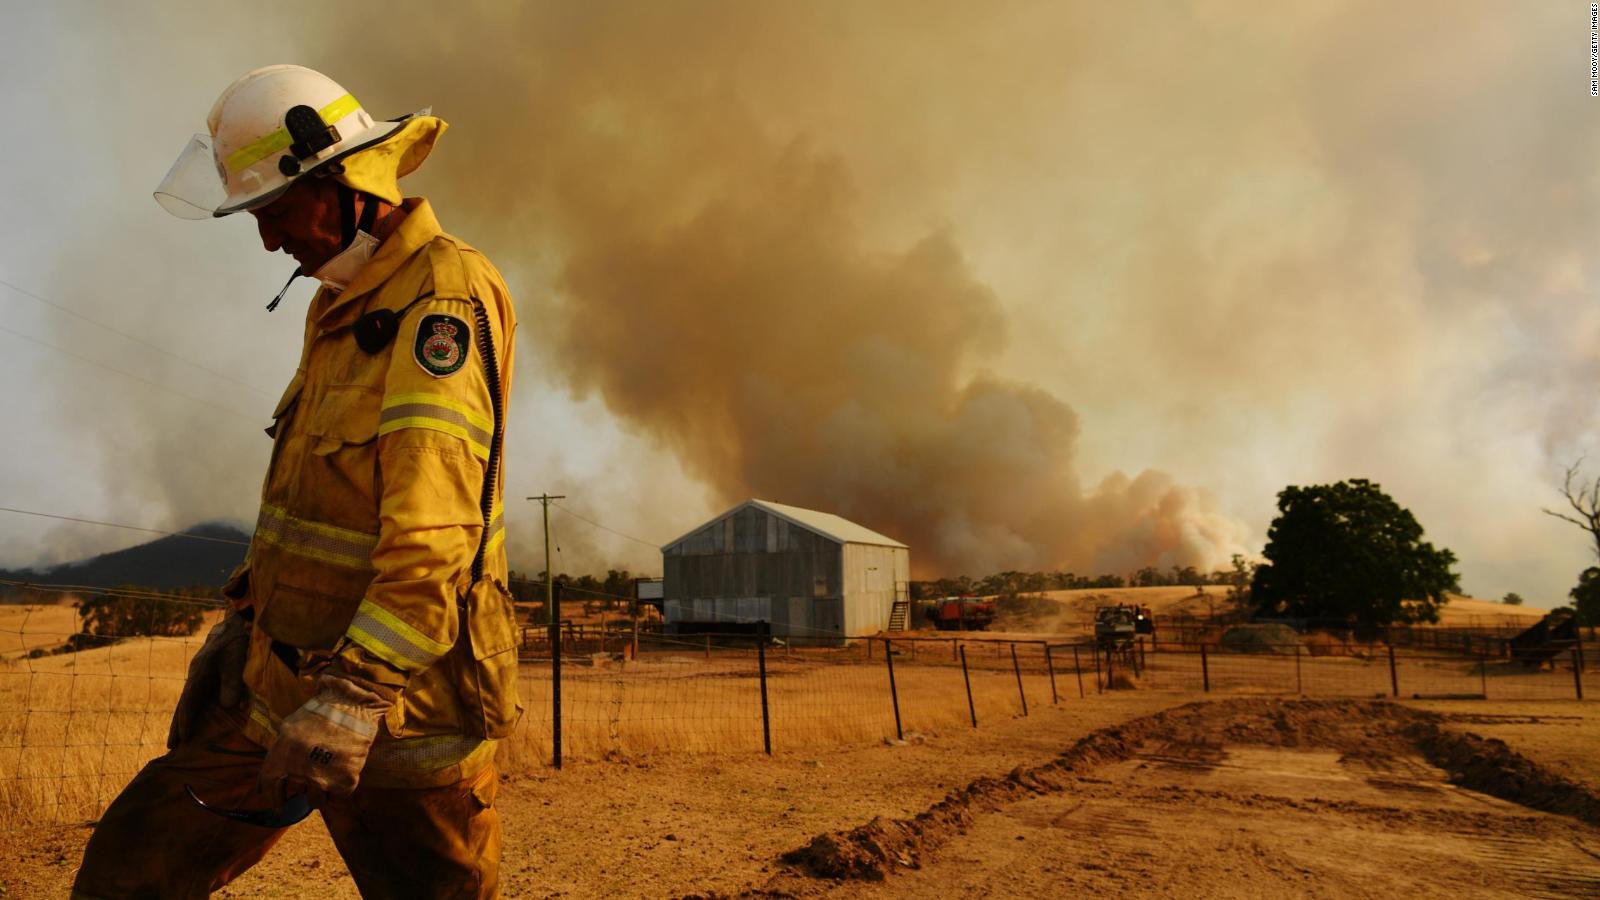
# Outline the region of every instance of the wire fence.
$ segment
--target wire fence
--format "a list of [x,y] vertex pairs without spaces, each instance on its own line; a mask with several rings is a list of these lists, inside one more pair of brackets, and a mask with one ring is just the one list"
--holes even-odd
[[[754,634],[668,635],[635,628],[562,628],[558,666],[546,629],[528,628],[521,653],[522,720],[500,749],[500,764],[508,771],[526,771],[568,760],[626,759],[656,753],[762,753],[889,741],[976,727],[1037,713],[1055,704],[1090,702],[1116,691],[1367,697],[1551,700],[1596,696],[1595,644],[1571,646],[1535,664],[1484,654],[1378,644],[1257,644],[1247,653],[1212,644],[1140,641],[1112,651],[1080,638],[994,639],[979,634],[882,636],[834,646],[793,646]],[[130,637],[70,651],[82,624],[70,605],[0,604],[0,828],[92,820],[145,762],[165,751],[166,730],[190,660],[221,611],[213,604],[148,591],[139,601],[194,604],[204,609],[201,631],[185,637]]]

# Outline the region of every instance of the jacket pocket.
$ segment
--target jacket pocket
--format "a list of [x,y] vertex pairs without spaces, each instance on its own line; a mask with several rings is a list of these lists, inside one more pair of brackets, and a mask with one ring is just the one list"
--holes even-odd
[[[258,611],[257,623],[271,638],[301,650],[316,651],[331,650],[345,634],[371,579],[370,575],[345,578],[330,569],[316,570],[298,566],[282,573],[269,600]],[[339,581],[346,581],[341,591]]]
[[[307,411],[304,446],[299,452],[299,467],[289,491],[288,506],[298,517],[343,529],[375,535],[379,532],[378,498],[381,494],[377,435],[382,397],[381,392],[362,385],[333,385]],[[361,559],[363,567],[370,560]]]
[[307,427],[307,434],[313,438],[312,454],[324,457],[346,445],[362,445],[371,442],[377,435],[382,397],[381,390],[363,385],[335,385],[329,387]]
[[452,664],[456,669],[455,685],[462,707],[464,727],[471,733],[489,740],[501,739],[510,735],[523,709],[517,697],[517,648],[519,643],[511,596],[499,579],[485,577],[471,585],[461,613],[464,619],[459,639],[451,654]]
[[268,436],[275,438],[284,419],[296,404],[303,390],[305,378],[303,369],[297,371],[272,412],[273,424],[265,430]]

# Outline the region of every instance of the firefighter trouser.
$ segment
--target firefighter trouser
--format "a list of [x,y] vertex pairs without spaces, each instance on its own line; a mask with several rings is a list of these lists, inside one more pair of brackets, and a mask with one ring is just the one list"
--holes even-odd
[[[205,898],[260,860],[284,832],[219,818],[196,805],[183,790],[187,783],[208,803],[226,808],[255,808],[267,803],[255,789],[263,749],[239,735],[240,716],[214,716],[196,739],[147,764],[109,807],[90,838],[74,887],[73,898]],[[487,898],[496,897],[501,828],[493,802],[498,777],[492,764],[474,778],[443,787],[413,789],[359,788],[348,798],[332,801],[319,811],[363,898]],[[308,882],[302,896],[315,896],[322,891]]]

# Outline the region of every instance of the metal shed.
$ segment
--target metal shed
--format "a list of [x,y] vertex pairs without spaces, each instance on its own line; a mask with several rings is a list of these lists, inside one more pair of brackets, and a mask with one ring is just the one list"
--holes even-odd
[[751,498],[662,547],[663,556],[665,621],[669,631],[680,633],[710,631],[754,632],[757,622],[770,622],[773,634],[796,642],[829,643],[903,626],[908,603],[909,550],[906,545],[836,515]]

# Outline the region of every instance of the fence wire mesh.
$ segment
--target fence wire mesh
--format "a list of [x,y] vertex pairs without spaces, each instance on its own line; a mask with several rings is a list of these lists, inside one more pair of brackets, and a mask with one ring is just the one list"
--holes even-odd
[[[1146,643],[1108,654],[1082,639],[995,640],[973,634],[856,639],[843,646],[793,646],[748,635],[680,636],[616,631],[603,635],[563,637],[560,677],[562,757],[574,761],[623,759],[658,753],[761,753],[769,740],[774,752],[869,743],[972,727],[1042,711],[1056,703],[1091,702],[1108,691],[1137,690],[1182,694],[1276,694],[1315,697],[1484,697],[1494,700],[1543,700],[1594,697],[1600,683],[1592,667],[1596,647],[1567,650],[1536,665],[1427,647],[1281,645],[1242,654],[1206,644]],[[201,628],[191,636],[163,637],[104,635],[106,642],[75,639],[82,626],[71,605],[0,604],[0,828],[93,820],[142,765],[165,751],[167,727],[190,660],[220,612],[213,604],[167,597],[203,608]],[[507,771],[530,770],[552,763],[554,667],[543,629],[529,629],[523,648],[520,687],[525,714],[500,750],[499,762]]]

